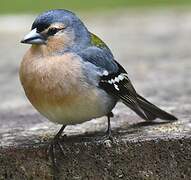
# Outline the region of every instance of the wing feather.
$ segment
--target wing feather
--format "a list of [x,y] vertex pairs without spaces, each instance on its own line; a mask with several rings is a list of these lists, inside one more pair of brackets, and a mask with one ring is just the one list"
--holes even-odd
[[[99,84],[104,90],[118,98],[126,105],[134,111],[141,117],[146,120],[153,120],[157,118],[160,118],[166,120],[176,120],[178,119],[174,116],[162,110],[145,99],[139,95],[137,93],[128,77],[128,75],[124,69],[120,64],[116,62],[118,65],[119,69],[117,73],[109,74],[106,76],[102,76]],[[122,77],[120,76],[124,77],[122,79],[121,77],[119,81],[119,76]]]

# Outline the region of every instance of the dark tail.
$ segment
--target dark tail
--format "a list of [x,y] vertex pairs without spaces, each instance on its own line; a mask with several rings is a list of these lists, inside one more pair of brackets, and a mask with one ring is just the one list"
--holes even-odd
[[[141,96],[137,94],[137,102],[141,109],[143,110],[145,115],[146,115],[146,117],[140,116],[146,120],[150,120],[151,121],[157,118],[159,118],[165,120],[173,121],[177,120],[177,118],[169,113],[166,112],[162,110],[156,106],[145,99]],[[135,112],[137,111],[134,108]],[[140,115],[139,113],[136,114]]]

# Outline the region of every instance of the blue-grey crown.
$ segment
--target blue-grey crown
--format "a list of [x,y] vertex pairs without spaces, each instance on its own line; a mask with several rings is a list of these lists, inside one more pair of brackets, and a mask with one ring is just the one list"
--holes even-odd
[[37,32],[41,32],[51,25],[53,23],[64,23],[65,25],[66,26],[74,30],[75,34],[75,38],[76,43],[88,43],[90,38],[89,37],[89,33],[87,29],[83,23],[73,12],[66,10],[61,9],[58,9],[54,10],[50,10],[43,13],[38,16],[35,20],[32,26],[32,29],[37,28]]
[[80,21],[75,14],[67,10],[59,9],[55,9],[57,10],[51,10],[44,12],[37,17],[32,25],[32,29],[36,28],[40,31],[42,31],[47,28],[50,24],[58,22],[63,23],[68,25],[73,23],[73,21],[78,22],[76,21]]

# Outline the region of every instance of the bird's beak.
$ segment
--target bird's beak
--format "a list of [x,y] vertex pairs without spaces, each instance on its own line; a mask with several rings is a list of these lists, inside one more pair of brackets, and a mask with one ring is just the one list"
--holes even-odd
[[21,43],[32,44],[46,44],[46,38],[44,37],[39,33],[37,33],[36,27],[35,29],[34,29],[25,36],[21,41]]

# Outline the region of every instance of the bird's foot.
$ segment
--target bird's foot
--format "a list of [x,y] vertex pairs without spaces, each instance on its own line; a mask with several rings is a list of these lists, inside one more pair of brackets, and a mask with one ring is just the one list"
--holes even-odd
[[114,138],[113,139],[111,127],[110,120],[111,117],[114,117],[113,113],[111,112],[107,115],[108,119],[108,126],[107,130],[105,134],[101,139],[100,141],[103,143],[107,142],[105,141],[109,141],[113,142]]
[[63,130],[64,130],[66,126],[64,124],[59,131],[50,143],[49,147],[48,148],[48,156],[51,162],[53,173],[53,180],[58,180],[59,178],[59,169],[58,162],[56,156],[56,150],[58,146],[59,149],[59,153],[60,151],[63,155],[65,154],[64,151],[63,144],[62,146],[63,138],[66,136],[62,136]]
[[112,142],[114,141],[114,136],[113,138],[111,130],[107,131],[109,130],[107,130],[105,134],[105,135],[100,138],[99,138],[98,142],[101,142],[99,143],[104,144],[109,141]]
[[62,144],[63,140],[63,139],[65,136],[62,138],[55,136],[55,138],[51,141],[49,146],[48,149],[48,157],[49,157],[52,164],[53,170],[55,172],[59,172],[58,161],[56,157],[56,152],[58,147],[59,152],[64,155],[65,155],[64,148]]
[[[57,165],[58,163],[56,157],[56,148],[58,145],[59,150],[63,155],[64,153],[64,149],[61,143],[61,139],[63,141],[61,138],[62,133],[66,126],[64,124],[59,131],[50,143],[49,147],[48,148],[48,156],[50,159],[52,163],[53,168],[53,172],[58,171],[59,169]],[[64,135],[63,137],[65,137]]]
[[113,138],[111,129],[109,128],[106,132],[104,138],[105,136],[105,140],[109,140],[113,142],[113,139],[115,138]]

